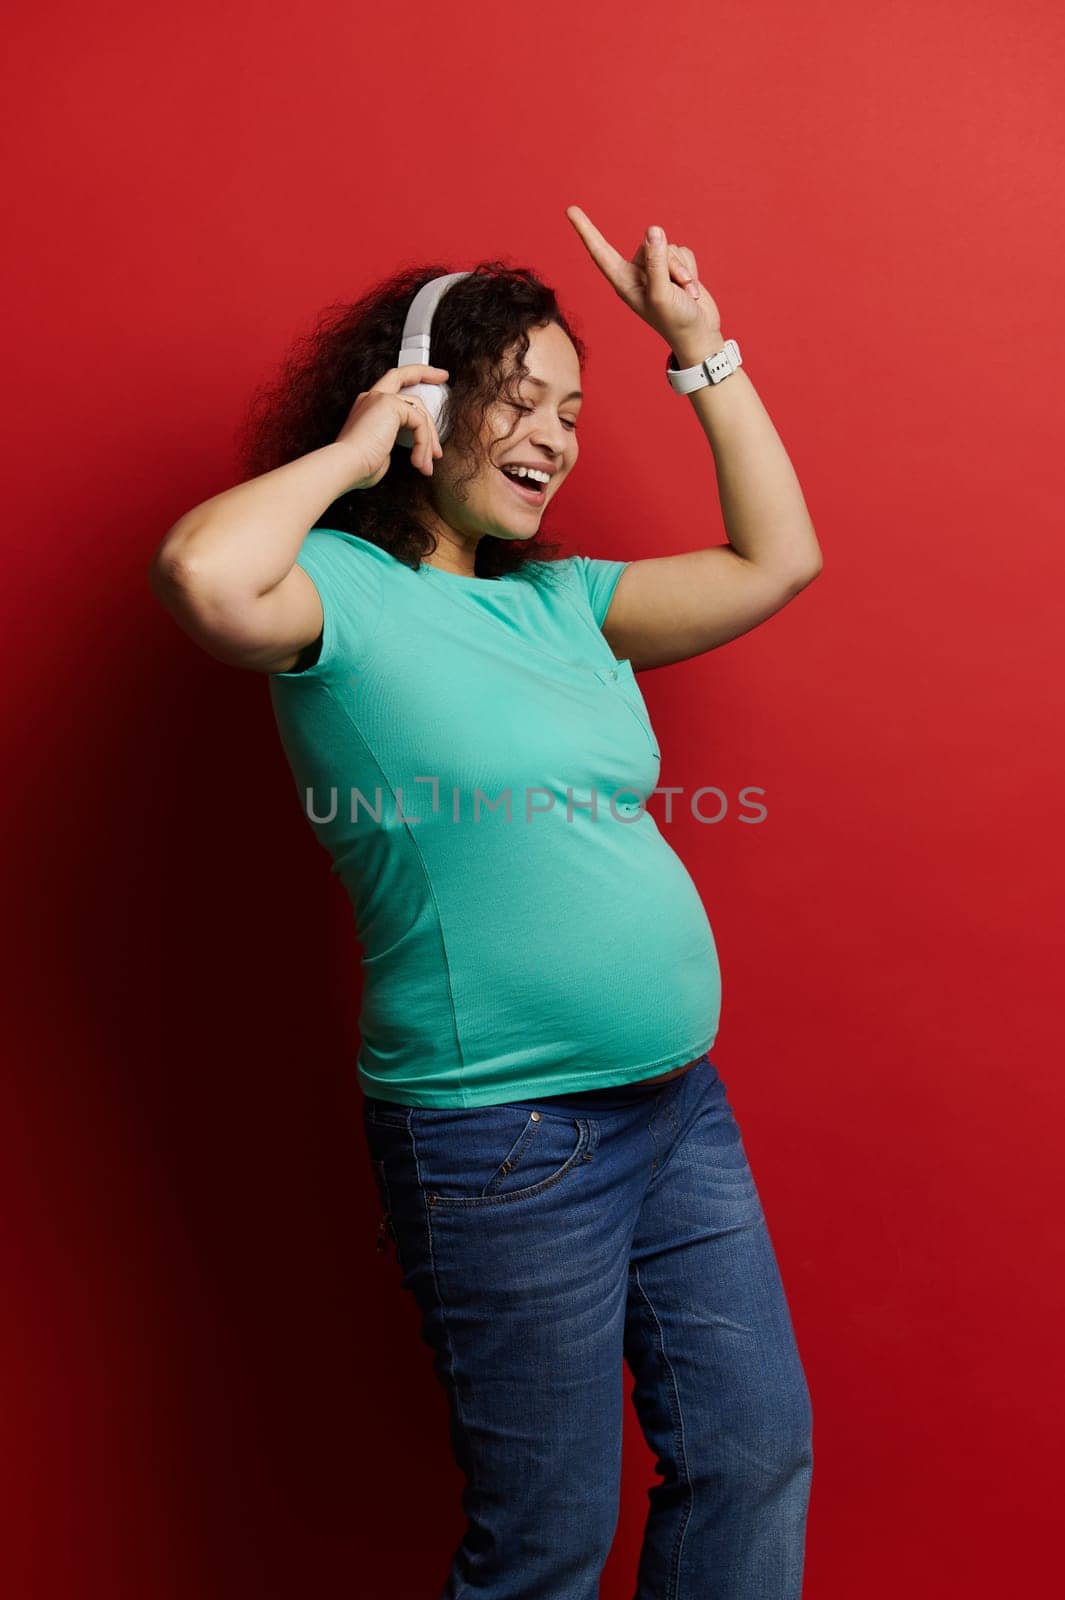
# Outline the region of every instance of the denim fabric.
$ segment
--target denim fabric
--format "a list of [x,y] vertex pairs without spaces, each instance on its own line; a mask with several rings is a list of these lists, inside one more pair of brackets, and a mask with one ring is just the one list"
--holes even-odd
[[410,1107],[365,1097],[364,1125],[383,1223],[394,1245],[400,1280],[420,1308],[422,1333],[448,1397],[451,1446],[464,1478],[465,1532],[438,1594],[444,1600],[595,1600],[618,1519],[626,1362],[634,1407],[658,1466],[642,1543],[636,1600],[800,1600],[812,1458],[810,1397],[766,1220],[726,1089],[707,1053],[687,1073],[641,1095],[581,1094],[463,1109]]

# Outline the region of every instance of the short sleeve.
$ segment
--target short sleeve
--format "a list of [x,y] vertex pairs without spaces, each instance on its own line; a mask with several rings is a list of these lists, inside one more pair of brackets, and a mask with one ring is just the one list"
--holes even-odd
[[357,669],[368,657],[382,612],[382,581],[377,553],[362,540],[337,530],[312,528],[306,536],[295,561],[309,576],[318,591],[323,611],[323,632],[318,657],[304,668],[270,674],[275,679],[322,679]]
[[599,559],[584,556],[571,557],[575,584],[579,592],[587,602],[598,626],[602,628],[617,584],[624,570],[631,563],[621,560]]

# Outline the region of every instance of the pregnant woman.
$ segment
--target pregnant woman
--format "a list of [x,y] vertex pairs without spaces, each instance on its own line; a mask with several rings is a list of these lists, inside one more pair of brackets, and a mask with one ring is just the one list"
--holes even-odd
[[[696,887],[644,804],[659,778],[659,747],[634,672],[696,657],[755,627],[788,603],[821,569],[821,554],[792,465],[686,248],[652,228],[627,261],[575,205],[565,214],[617,296],[665,340],[668,383],[693,407],[713,452],[728,543],[631,561],[559,555],[540,525],[577,466],[584,348],[545,283],[495,260],[457,274],[437,265],[399,272],[319,328],[249,424],[251,477],[186,513],[152,560],[152,590],[191,637],[217,660],[268,674],[274,714],[307,817],[351,898],[364,959],[358,1076],[381,1225],[448,1397],[451,1445],[464,1477],[466,1528],[439,1592],[452,1600],[594,1600],[617,1523],[626,1362],[635,1412],[658,1461],[639,1565],[638,1600],[800,1600],[812,1458],[810,1398],[765,1217],[725,1087],[710,1058],[721,1007],[715,943]],[[632,375],[626,459],[600,468],[653,472]]]

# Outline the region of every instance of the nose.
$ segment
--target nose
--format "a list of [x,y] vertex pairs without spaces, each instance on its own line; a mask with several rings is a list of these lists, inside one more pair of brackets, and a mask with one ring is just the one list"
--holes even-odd
[[542,448],[551,458],[551,465],[561,469],[565,453],[568,435],[561,422],[557,419],[551,424],[541,421],[532,428],[529,435],[530,443]]

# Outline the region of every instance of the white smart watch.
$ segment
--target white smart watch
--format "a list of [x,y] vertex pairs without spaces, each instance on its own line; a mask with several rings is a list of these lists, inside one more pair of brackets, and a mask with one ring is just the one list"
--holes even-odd
[[718,384],[743,365],[739,347],[735,339],[728,339],[722,349],[695,365],[679,370],[673,367],[673,351],[668,352],[666,373],[667,379],[675,392],[686,394],[709,384]]

